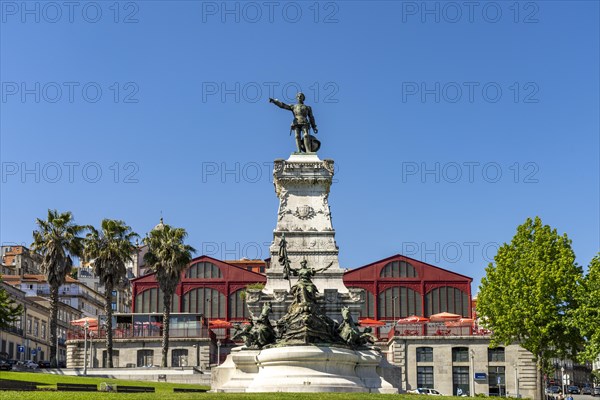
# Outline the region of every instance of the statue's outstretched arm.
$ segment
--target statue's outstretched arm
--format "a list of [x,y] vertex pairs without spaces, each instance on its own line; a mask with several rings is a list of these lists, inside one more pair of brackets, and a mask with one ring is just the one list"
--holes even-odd
[[332,266],[333,265],[333,261],[331,262],[325,267],[314,271],[317,272],[322,272],[326,270]]
[[314,116],[312,112],[312,108],[310,107],[308,107],[308,115],[311,126],[315,134],[319,132],[318,131],[316,123]]
[[283,109],[290,110],[291,112],[292,108],[290,105],[289,105],[280,101],[277,99],[269,98],[269,102],[274,104]]

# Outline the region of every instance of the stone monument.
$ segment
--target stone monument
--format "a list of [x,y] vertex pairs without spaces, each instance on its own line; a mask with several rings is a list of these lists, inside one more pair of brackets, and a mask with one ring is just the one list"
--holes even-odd
[[378,349],[372,346],[374,339],[368,330],[361,331],[354,321],[362,302],[362,291],[349,289],[343,283],[343,270],[339,267],[338,252],[328,199],[334,173],[333,160],[320,160],[316,153],[321,144],[310,135],[310,127],[317,134],[316,123],[310,107],[304,104],[304,94],[298,93],[298,104],[288,105],[273,99],[269,100],[280,107],[292,111],[294,116],[291,128],[295,133],[297,149],[287,160],[276,160],[274,166],[274,183],[279,202],[274,238],[270,249],[271,259],[264,290],[247,290],[247,303],[251,316],[248,325],[240,326],[234,337],[243,338],[245,346],[234,348],[224,364],[214,370],[212,376],[212,390],[222,392],[364,392],[397,393],[398,389],[381,377],[383,368],[391,368]]

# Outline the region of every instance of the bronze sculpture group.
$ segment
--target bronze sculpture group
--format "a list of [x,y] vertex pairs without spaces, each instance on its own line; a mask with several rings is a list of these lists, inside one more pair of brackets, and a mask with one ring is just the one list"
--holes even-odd
[[341,309],[342,321],[339,323],[325,315],[317,299],[318,289],[311,279],[318,273],[328,269],[332,263],[323,268],[318,269],[310,268],[306,260],[302,260],[299,268],[291,268],[286,247],[287,243],[284,236],[280,242],[279,261],[284,268],[285,276],[293,275],[299,277],[298,282],[291,287],[290,292],[293,298],[286,314],[273,326],[268,317],[271,310],[271,304],[267,302],[263,306],[262,311],[259,317],[252,316],[245,326],[237,326],[233,339],[243,339],[247,348],[260,349],[270,347],[305,344],[331,345],[332,344],[346,346],[352,348],[362,348],[374,343],[375,338],[371,333],[371,329],[366,327],[362,333],[354,321],[347,306]]

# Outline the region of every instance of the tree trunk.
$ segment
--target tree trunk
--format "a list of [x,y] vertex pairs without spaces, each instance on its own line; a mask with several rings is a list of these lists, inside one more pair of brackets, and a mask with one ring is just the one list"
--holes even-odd
[[107,368],[113,368],[113,340],[112,317],[112,289],[113,291],[112,285],[107,283],[105,286],[105,312],[107,320],[106,321],[106,337],[107,359]]
[[58,326],[58,297],[59,285],[50,285],[50,332],[49,336],[50,344],[50,359],[52,367],[58,367],[58,353],[59,351],[57,346],[58,332],[57,330]]
[[542,355],[538,354],[536,358],[537,358],[537,370],[538,375],[536,393],[537,391],[537,399],[539,400],[543,400],[545,399],[544,370],[544,363],[542,359]]
[[169,345],[169,330],[170,326],[169,322],[171,309],[171,302],[172,296],[170,293],[164,292],[163,299],[164,306],[163,315],[163,326],[162,349],[162,358],[161,367],[166,368],[167,366],[167,360]]

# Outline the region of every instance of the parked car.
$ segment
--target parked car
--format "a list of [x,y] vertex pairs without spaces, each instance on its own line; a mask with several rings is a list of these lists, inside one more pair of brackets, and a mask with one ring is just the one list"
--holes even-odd
[[585,386],[581,388],[580,394],[585,395],[592,395],[593,391],[591,387],[589,386]]
[[12,365],[7,361],[5,360],[0,360],[0,370],[8,371],[12,369]]
[[30,360],[26,360],[28,361],[17,361],[17,363],[15,365],[16,368],[25,369],[23,368],[35,369],[38,367],[37,363],[34,362]]
[[409,392],[407,393],[419,394],[430,395],[441,396],[441,392],[440,394],[437,390],[428,388],[418,388],[416,389],[407,391]]
[[578,386],[568,386],[566,390],[567,393],[570,394],[580,394],[580,390]]
[[560,386],[556,386],[550,386],[546,388],[546,394],[552,394],[552,395],[556,394],[560,394],[562,393],[562,389]]
[[595,387],[593,390],[592,396],[600,396],[600,385],[599,387]]
[[50,361],[44,360],[40,361],[38,361],[39,368],[50,368],[51,364]]

